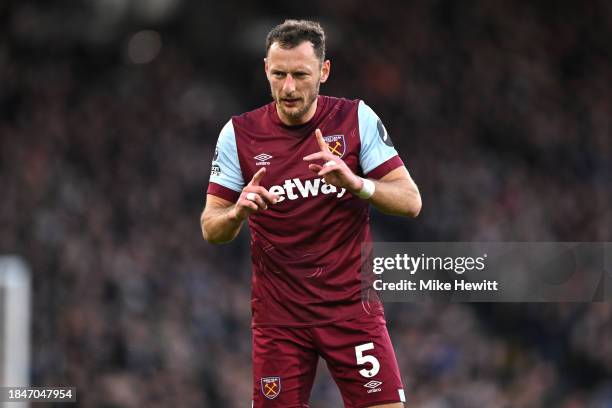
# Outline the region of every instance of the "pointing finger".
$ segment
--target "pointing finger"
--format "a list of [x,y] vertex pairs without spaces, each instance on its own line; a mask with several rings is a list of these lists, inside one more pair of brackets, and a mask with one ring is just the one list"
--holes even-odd
[[263,177],[265,175],[266,169],[267,168],[263,167],[254,175],[250,183],[249,184],[251,185],[258,186],[260,181]]
[[315,132],[315,136],[317,140],[319,146],[322,152],[327,152],[329,151],[327,144],[324,140],[321,132],[320,129],[316,129]]
[[315,152],[317,153],[313,153],[304,157],[303,160],[307,161],[318,160],[316,159],[326,160],[326,156],[328,155],[323,152]]

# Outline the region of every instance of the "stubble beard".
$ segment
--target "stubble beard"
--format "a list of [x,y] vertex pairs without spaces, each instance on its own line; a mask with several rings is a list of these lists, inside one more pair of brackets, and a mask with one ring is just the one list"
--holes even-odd
[[289,111],[285,110],[284,106],[281,100],[274,95],[274,93],[271,95],[276,104],[280,109],[283,114],[290,119],[299,123],[299,119],[303,117],[309,110],[317,98],[319,94],[320,82],[318,82],[312,95],[308,101],[304,101],[303,108],[296,111]]

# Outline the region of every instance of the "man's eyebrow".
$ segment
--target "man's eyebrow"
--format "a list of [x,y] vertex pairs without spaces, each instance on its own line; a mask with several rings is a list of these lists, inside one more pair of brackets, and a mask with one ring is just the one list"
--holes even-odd
[[270,71],[272,73],[289,73],[287,72],[294,74],[309,74],[310,72],[309,70],[301,68],[296,69],[292,71],[290,70],[285,70],[278,68],[271,68]]

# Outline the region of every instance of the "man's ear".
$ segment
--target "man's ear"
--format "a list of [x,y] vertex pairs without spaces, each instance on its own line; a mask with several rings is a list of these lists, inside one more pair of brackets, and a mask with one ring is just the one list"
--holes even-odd
[[264,58],[264,70],[266,74],[267,77],[268,67],[267,58]]
[[326,60],[322,63],[321,72],[321,83],[325,83],[328,78],[330,74],[331,63],[330,60]]

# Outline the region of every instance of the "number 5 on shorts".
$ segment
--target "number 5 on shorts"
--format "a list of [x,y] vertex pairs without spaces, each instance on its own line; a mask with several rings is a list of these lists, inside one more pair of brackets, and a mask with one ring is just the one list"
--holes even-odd
[[362,365],[368,363],[372,364],[372,368],[368,370],[364,368],[359,371],[361,375],[368,378],[374,376],[378,373],[380,368],[380,364],[377,358],[371,355],[363,355],[364,350],[365,351],[374,349],[374,346],[372,342],[369,342],[355,347],[356,360],[358,365]]

